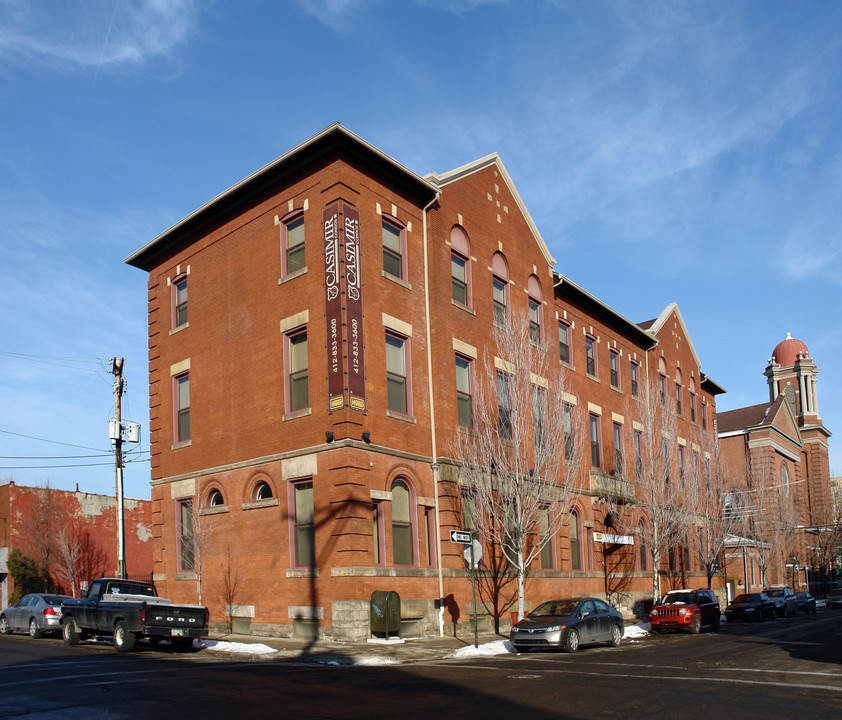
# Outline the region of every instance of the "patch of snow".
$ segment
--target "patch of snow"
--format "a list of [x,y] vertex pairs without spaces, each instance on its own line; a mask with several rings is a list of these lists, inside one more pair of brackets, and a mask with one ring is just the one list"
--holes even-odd
[[634,640],[649,636],[651,630],[650,623],[646,622],[643,622],[632,625],[626,625],[624,629],[624,640],[629,639]]
[[354,665],[363,666],[372,666],[385,665],[400,664],[400,661],[396,659],[388,657],[368,657],[359,659]]
[[263,655],[278,652],[275,649],[261,643],[243,643],[209,640],[205,639],[198,642],[198,648],[214,652],[238,654]]
[[454,651],[452,657],[461,659],[475,657],[498,655],[517,652],[508,640],[499,640],[477,646],[476,648],[472,645],[467,646]]

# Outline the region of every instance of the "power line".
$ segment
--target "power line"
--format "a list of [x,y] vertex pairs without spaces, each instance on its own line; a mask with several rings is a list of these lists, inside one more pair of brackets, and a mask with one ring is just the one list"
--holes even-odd
[[101,448],[84,446],[57,441],[13,432],[0,429],[0,433],[6,434],[49,443],[65,446],[73,447],[81,449],[92,450],[99,452],[107,452]]

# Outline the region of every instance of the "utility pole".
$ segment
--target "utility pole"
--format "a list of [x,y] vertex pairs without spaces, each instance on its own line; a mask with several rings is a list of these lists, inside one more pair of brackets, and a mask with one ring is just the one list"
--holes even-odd
[[117,574],[119,578],[125,579],[126,575],[124,515],[123,480],[123,470],[121,400],[124,389],[124,383],[122,374],[123,370],[124,358],[113,358],[112,373],[115,377],[114,385],[115,403],[116,433],[111,433],[114,444],[115,452],[116,484],[116,512],[118,543],[118,565]]

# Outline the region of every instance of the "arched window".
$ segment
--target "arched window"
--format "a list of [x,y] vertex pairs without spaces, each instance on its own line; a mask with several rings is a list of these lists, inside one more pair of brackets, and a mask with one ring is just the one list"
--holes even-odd
[[394,481],[391,488],[392,500],[392,529],[393,561],[395,565],[413,565],[415,560],[414,545],[414,511],[411,493],[407,484],[399,479]]
[[272,490],[269,484],[265,481],[261,481],[255,486],[253,494],[253,500],[258,501],[271,499],[273,496]]
[[569,525],[570,552],[571,556],[571,570],[582,570],[582,565],[580,531],[579,517],[577,512],[574,510],[570,512],[568,525]]
[[788,471],[785,463],[782,460],[781,467],[781,483],[785,497],[789,491],[789,486]]
[[467,307],[471,307],[471,275],[470,246],[467,235],[462,227],[454,226],[450,233],[451,252],[452,300]]
[[666,363],[663,357],[661,357],[658,364],[659,368],[659,389],[661,406],[666,404],[666,388],[667,374]]
[[207,503],[208,507],[217,507],[225,505],[223,496],[220,490],[214,489],[209,494]]
[[695,378],[691,377],[689,385],[690,399],[690,418],[693,423],[697,422],[697,406],[696,389]]
[[676,414],[683,418],[683,393],[682,374],[679,368],[676,368],[675,375],[675,386],[676,408]]
[[499,252],[494,254],[492,261],[493,283],[493,318],[496,323],[502,325],[508,324],[509,314],[509,274],[507,261],[503,255]]

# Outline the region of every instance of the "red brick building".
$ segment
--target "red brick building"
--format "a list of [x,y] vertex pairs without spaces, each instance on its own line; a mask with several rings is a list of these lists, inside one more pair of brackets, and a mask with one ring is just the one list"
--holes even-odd
[[[6,607],[15,587],[6,563],[12,550],[17,549],[25,556],[38,559],[40,546],[48,536],[53,547],[50,574],[62,593],[73,594],[69,570],[75,570],[75,593],[79,594],[79,583],[103,574],[114,575],[117,570],[116,498],[112,496],[50,488],[21,486],[12,480],[0,484],[0,580],[2,584],[2,607]],[[126,498],[124,508],[127,572],[130,577],[150,577],[152,570],[152,501]],[[73,547],[78,556],[75,563],[62,560],[60,549],[62,532],[66,543]]]
[[[613,592],[597,533],[606,529],[598,488],[616,467],[615,438],[632,434],[637,387],[645,376],[669,386],[670,398],[681,405],[678,443],[689,447],[698,433],[712,439],[716,395],[724,391],[705,375],[676,305],[669,305],[656,320],[636,325],[555,270],[555,262],[498,156],[492,155],[442,175],[418,176],[341,126],[333,125],[221,194],[130,256],[126,262],[149,273],[150,419],[155,580],[162,593],[178,601],[196,601],[197,572],[201,571],[203,599],[218,622],[230,611],[239,627],[274,634],[319,631],[343,639],[369,636],[369,600],[373,591],[398,591],[404,631],[436,634],[443,623],[464,623],[475,610],[461,546],[449,541],[449,530],[463,527],[458,488],[446,450],[460,423],[459,406],[471,393],[471,381],[483,360],[495,314],[528,313],[538,337],[568,370],[572,401],[591,417],[597,443],[595,459],[580,475],[581,492],[570,525],[553,540],[550,565],[529,573],[528,601],[532,606],[548,596]],[[614,599],[627,609],[646,596],[649,580],[644,555],[633,545],[626,551],[625,583]],[[509,619],[511,594],[478,600],[480,616]],[[696,585],[704,575],[691,563],[680,568],[683,579]]]
[[753,520],[745,527],[758,542],[742,538],[729,553],[736,562],[729,563],[735,573],[729,581],[736,589],[758,590],[768,584],[785,583],[798,590],[810,590],[822,594],[823,575],[833,563],[833,550],[828,545],[833,534],[829,528],[836,520],[831,496],[828,445],[830,434],[819,416],[817,376],[819,371],[805,344],[787,334],[787,338],[777,344],[764,372],[768,382],[769,400],[764,403],[720,413],[718,427],[722,472],[732,475],[734,487],[742,493],[743,503]]

